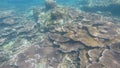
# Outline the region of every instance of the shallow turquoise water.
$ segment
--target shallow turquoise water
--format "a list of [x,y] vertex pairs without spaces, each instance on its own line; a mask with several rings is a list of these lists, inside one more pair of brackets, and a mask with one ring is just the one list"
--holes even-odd
[[[113,14],[114,15],[120,15],[120,12],[119,14],[120,10],[120,7],[118,3],[112,4],[112,1],[111,0],[101,1],[95,1],[91,0],[91,2],[86,0],[55,0],[58,4],[72,7],[79,8],[85,11],[92,12],[99,12],[97,11],[105,12],[109,12]],[[3,9],[11,9],[9,8],[18,9],[22,9],[26,10],[30,8],[30,7],[37,6],[41,7],[42,6],[43,7],[44,6],[44,2],[46,1],[42,0],[2,0],[4,1],[0,2],[0,8]],[[105,6],[108,5],[110,6]]]
[[43,5],[43,0],[3,0],[3,2],[0,2],[0,7],[4,9],[17,8],[22,9],[26,9],[32,7],[30,6],[34,6]]

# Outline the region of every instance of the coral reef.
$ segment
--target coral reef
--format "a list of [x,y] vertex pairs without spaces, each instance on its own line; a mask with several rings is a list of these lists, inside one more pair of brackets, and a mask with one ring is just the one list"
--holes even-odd
[[46,10],[49,10],[54,8],[58,6],[57,5],[55,1],[53,0],[45,0],[45,6]]
[[[4,17],[0,16],[0,28],[3,30],[0,30],[0,68],[52,68],[120,68],[120,40],[120,26],[117,24],[115,22],[120,22],[119,18],[114,22],[114,19],[112,18],[105,17],[101,15],[93,13],[89,13],[83,12],[73,8],[63,7],[60,6],[56,8],[55,2],[53,0],[49,0],[47,1],[46,2],[46,8],[51,10],[47,11],[45,11],[42,9],[34,10],[33,13],[32,17],[20,14],[20,16],[15,16],[15,14],[12,14],[9,18],[9,15]],[[35,26],[40,26],[38,27]]]

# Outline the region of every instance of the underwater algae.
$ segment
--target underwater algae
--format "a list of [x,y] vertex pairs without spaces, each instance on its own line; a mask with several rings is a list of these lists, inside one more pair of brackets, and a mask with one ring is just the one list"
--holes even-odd
[[120,20],[105,16],[95,13],[91,13],[85,12],[75,8],[62,6],[58,4],[53,0],[46,0],[44,5],[46,6],[42,7],[35,7],[24,13],[17,14],[17,11],[13,10],[0,11],[0,28],[3,30],[0,30],[0,68],[120,68],[120,23],[119,25]]

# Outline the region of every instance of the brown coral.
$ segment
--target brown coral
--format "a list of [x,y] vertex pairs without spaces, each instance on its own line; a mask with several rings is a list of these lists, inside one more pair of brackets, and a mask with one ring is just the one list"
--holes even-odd
[[80,44],[82,43],[76,42],[68,41],[70,42],[60,43],[58,44],[60,48],[59,49],[64,52],[69,52],[76,51],[80,49],[84,49],[85,48],[84,45]]
[[117,35],[116,28],[115,26],[111,24],[111,25],[102,26],[96,27],[87,27],[88,29],[89,34],[95,37],[97,37],[107,39],[111,39],[115,37]]
[[85,68],[89,63],[89,61],[87,55],[87,50],[81,50],[80,53],[79,57],[80,59],[80,68]]
[[51,40],[58,42],[66,42],[70,40],[70,39],[59,34],[51,33],[48,34],[48,35]]
[[87,65],[87,67],[85,68],[103,68],[104,66],[102,64],[98,63],[94,63]]
[[120,53],[120,43],[115,43],[110,46],[111,50],[113,50],[115,52]]
[[93,49],[88,51],[89,59],[91,62],[98,62],[100,57],[101,57],[101,55],[104,49],[100,48],[102,49]]
[[75,41],[79,41],[86,45],[86,46],[97,47],[101,47],[105,45],[100,41],[96,39],[95,39],[90,36],[85,32],[82,30],[78,30],[76,33],[72,32],[70,32],[66,34],[65,35],[65,36],[70,38],[74,40]]
[[117,59],[113,57],[119,57],[116,55],[117,56],[113,55],[116,54],[110,50],[107,49],[105,50],[104,51],[102,55],[103,55],[100,59],[100,63],[106,67],[109,68],[120,68],[120,63],[117,62],[120,61],[120,60],[115,60]]

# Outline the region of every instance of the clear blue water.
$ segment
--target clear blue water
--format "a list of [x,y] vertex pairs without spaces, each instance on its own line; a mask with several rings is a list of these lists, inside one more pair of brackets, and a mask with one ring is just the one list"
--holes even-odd
[[43,4],[43,0],[2,0],[4,1],[0,2],[0,7],[3,8],[7,9],[11,8],[15,8],[26,9],[32,7],[30,6],[35,6],[42,5]]
[[[106,12],[110,12],[114,15],[120,15],[119,11],[120,13],[120,8],[119,4],[113,4],[115,3],[111,4],[112,0],[111,3],[109,0],[107,1],[110,2],[110,6],[104,6],[104,4],[102,5],[101,3],[105,3],[101,1],[102,2],[97,1],[99,2],[96,1],[96,2],[92,4],[94,5],[93,7],[91,3],[91,6],[87,6],[89,5],[89,1],[85,0],[55,0],[59,5],[63,5],[72,7],[79,8],[82,10],[90,12],[95,12],[99,11]],[[2,0],[4,1],[0,2],[0,9],[12,9],[10,8],[17,9],[22,9],[26,10],[33,6],[37,6],[41,7],[42,6],[43,7],[44,6],[44,2],[46,1],[42,0]],[[101,5],[103,6],[98,6],[100,5],[96,6],[94,4],[97,3]]]
[[[44,6],[44,0],[4,0],[0,3],[0,7],[5,8],[9,8],[13,7],[20,8],[28,8],[32,6],[39,6],[37,5],[42,6]],[[64,4],[65,5],[69,5],[67,6],[75,4],[76,0],[65,0],[67,1],[63,0],[56,0],[56,2],[63,5]]]

